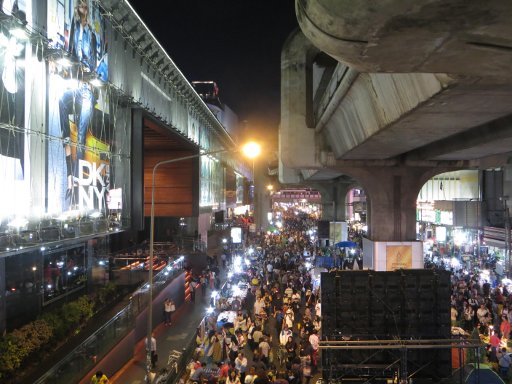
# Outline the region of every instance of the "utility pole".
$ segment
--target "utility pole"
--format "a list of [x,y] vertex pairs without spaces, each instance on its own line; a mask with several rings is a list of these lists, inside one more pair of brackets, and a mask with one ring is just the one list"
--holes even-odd
[[510,234],[511,230],[510,225],[510,218],[508,204],[507,205],[508,196],[504,196],[503,198],[505,213],[505,255],[506,267],[507,277],[510,278],[510,274],[511,260],[510,258],[511,254],[511,238]]
[[503,204],[504,217],[505,237],[505,253],[504,257],[505,265],[505,274],[509,279],[511,276],[511,262],[510,255],[511,241],[510,230],[511,232],[510,223],[510,216],[509,212],[508,203],[509,196],[502,196],[498,198]]

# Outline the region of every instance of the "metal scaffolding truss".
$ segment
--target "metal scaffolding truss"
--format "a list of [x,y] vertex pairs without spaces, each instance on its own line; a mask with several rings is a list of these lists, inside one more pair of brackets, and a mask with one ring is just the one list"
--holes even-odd
[[[393,378],[407,382],[423,370],[428,369],[433,362],[428,362],[421,365],[411,362],[408,356],[410,351],[425,350],[458,349],[459,361],[465,361],[462,357],[465,350],[474,350],[477,356],[481,355],[480,349],[485,348],[482,344],[473,342],[475,340],[455,339],[400,339],[380,340],[370,339],[368,340],[343,340],[337,341],[321,340],[319,348],[322,352],[323,370],[323,379],[329,382],[337,382],[350,377],[363,377],[369,381],[379,378]],[[359,359],[351,361],[343,361],[338,351],[356,351],[367,352],[361,354]],[[371,361],[376,354],[386,355],[390,359],[385,363],[376,364]],[[434,379],[435,374],[430,371]],[[437,377],[438,381],[444,377]]]

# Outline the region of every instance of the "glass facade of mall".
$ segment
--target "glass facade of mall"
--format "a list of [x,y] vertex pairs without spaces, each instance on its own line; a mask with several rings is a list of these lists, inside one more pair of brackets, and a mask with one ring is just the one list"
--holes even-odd
[[[81,10],[75,0],[23,0],[10,9],[5,1],[0,16],[0,250],[0,332],[15,327],[17,318],[37,315],[47,306],[75,293],[84,293],[95,284],[104,284],[109,278],[108,260],[112,239],[127,231],[143,230],[144,193],[134,193],[144,182],[143,151],[135,138],[143,137],[145,118],[156,122],[166,134],[175,135],[188,142],[195,152],[219,150],[233,145],[231,138],[131,8],[126,4],[119,4],[116,15],[123,15],[124,25],[99,1],[87,0],[87,27],[81,27],[76,18]],[[225,164],[229,163],[231,171],[247,177],[250,168],[225,154],[216,158],[199,158],[198,202],[203,213],[223,205],[225,187]],[[132,36],[125,30],[130,23]]]

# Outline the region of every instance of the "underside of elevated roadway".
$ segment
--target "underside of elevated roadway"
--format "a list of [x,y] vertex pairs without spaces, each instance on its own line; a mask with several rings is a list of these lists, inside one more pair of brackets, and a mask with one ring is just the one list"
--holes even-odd
[[413,240],[415,229],[413,224],[416,196],[423,183],[436,174],[458,169],[483,169],[506,166],[512,158],[512,3],[494,0],[483,2],[451,1],[376,1],[296,0],[296,11],[300,28],[290,36],[282,51],[281,123],[279,135],[280,181],[285,184],[303,184],[340,180],[361,185],[367,192],[373,213],[373,219],[385,220],[392,229],[397,224],[386,217],[403,219],[397,229],[372,231],[375,239]]

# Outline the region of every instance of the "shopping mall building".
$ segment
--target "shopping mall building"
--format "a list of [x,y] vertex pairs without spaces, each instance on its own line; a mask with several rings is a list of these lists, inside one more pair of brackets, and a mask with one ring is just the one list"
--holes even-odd
[[[18,0],[4,1],[0,19],[0,202],[0,332],[14,327],[16,318],[36,316],[44,307],[64,300],[73,294],[83,293],[96,283],[103,284],[108,276],[108,257],[111,252],[148,238],[152,196],[155,208],[155,241],[170,241],[179,229],[205,241],[216,211],[241,207],[250,201],[251,167],[233,151],[237,144],[229,127],[223,126],[222,110],[217,109],[215,116],[130,6],[121,0],[111,2],[64,0]],[[179,159],[158,169],[152,189],[152,176],[156,164],[167,159]],[[86,19],[86,24],[78,22],[80,16]]]

